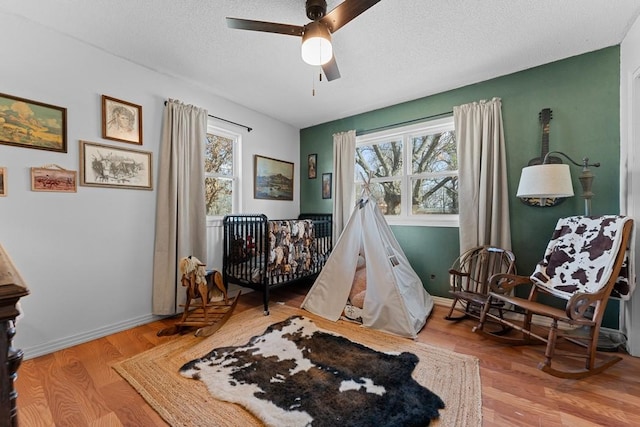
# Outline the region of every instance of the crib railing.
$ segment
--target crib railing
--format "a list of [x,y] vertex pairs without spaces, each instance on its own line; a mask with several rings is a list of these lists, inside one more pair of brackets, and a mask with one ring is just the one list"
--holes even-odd
[[[233,283],[261,291],[264,297],[265,314],[268,314],[269,289],[295,282],[318,274],[324,265],[332,249],[332,214],[301,214],[297,220],[270,220],[263,214],[227,215],[223,221],[223,279],[226,286]],[[283,249],[278,249],[288,226],[294,236],[286,236],[288,240]],[[304,234],[304,248],[301,241],[295,241],[295,228],[300,235]],[[301,221],[304,221],[304,232],[300,231]]]

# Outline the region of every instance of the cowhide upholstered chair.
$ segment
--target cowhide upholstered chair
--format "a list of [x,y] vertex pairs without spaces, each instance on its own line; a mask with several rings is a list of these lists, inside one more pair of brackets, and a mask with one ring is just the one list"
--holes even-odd
[[[473,329],[502,342],[514,344],[546,343],[545,358],[537,367],[543,371],[561,378],[581,378],[601,372],[622,359],[616,356],[603,357],[597,353],[598,336],[607,301],[618,279],[626,257],[634,221],[627,217],[608,215],[597,217],[576,216],[560,219],[545,252],[544,257],[529,277],[506,274],[494,275],[489,282],[490,291],[480,316],[479,324]],[[497,301],[512,305],[515,311],[523,314],[522,322],[503,318],[491,312],[491,308]],[[488,331],[484,326],[489,319],[515,329],[510,335],[497,335]],[[516,297],[514,290],[524,285],[531,285],[528,298]],[[574,361],[576,357],[586,359],[584,365],[576,369]],[[531,318],[536,315],[547,319],[535,326]],[[571,333],[571,329],[582,328],[589,331],[584,335]],[[568,346],[563,345],[562,352],[557,348],[561,341],[570,341]],[[550,303],[555,299],[561,303],[557,304]],[[543,293],[547,298],[539,298]]]

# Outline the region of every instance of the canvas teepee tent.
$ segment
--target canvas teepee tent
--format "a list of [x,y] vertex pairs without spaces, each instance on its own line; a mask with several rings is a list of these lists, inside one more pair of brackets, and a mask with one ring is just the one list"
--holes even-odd
[[330,256],[302,304],[302,308],[333,321],[338,320],[348,300],[360,253],[366,260],[366,291],[362,314],[362,322],[364,326],[392,333],[397,335],[415,338],[425,322],[433,307],[432,297],[425,290],[419,277],[411,267],[405,255],[374,200],[364,196],[357,205],[334,247]]

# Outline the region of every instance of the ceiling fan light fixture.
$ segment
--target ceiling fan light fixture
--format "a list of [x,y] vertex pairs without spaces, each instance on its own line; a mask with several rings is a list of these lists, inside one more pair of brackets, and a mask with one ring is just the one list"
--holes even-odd
[[302,39],[301,55],[303,60],[307,63],[314,66],[323,65],[330,61],[333,55],[330,33],[326,25],[314,21],[305,26],[304,32]]

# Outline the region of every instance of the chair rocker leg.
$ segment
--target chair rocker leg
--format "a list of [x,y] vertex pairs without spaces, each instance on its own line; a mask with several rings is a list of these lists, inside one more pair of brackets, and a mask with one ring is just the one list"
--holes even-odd
[[557,339],[557,323],[555,320],[550,331],[548,345],[545,354],[545,361],[538,364],[538,369],[553,376],[566,379],[579,379],[600,373],[622,360],[620,356],[611,356],[601,359],[597,364],[596,353],[599,332],[591,331],[591,336],[588,344],[578,342],[569,338],[567,340],[583,348],[586,352],[582,354],[569,354],[568,357],[577,357],[586,358],[585,367],[581,369],[557,369],[552,366],[552,360],[554,353],[555,343]]
[[[484,331],[488,334],[495,336],[500,336],[505,335],[512,331],[513,329],[504,318],[504,310],[499,307],[493,307],[494,310],[498,310],[498,318],[493,315],[491,317],[492,319],[496,319],[496,323],[500,326],[500,330],[494,331],[488,332],[490,331]],[[512,340],[508,342],[513,342]]]
[[[488,298],[482,310],[479,324],[471,330],[480,333],[496,341],[511,345],[527,345],[539,343],[546,340],[533,333],[529,329],[529,324],[525,319],[525,326],[519,326],[509,321],[504,318],[503,310],[499,308],[499,314],[497,315],[490,313],[491,303],[491,298]],[[487,331],[484,326],[488,318],[501,325],[501,331]],[[522,333],[522,337],[517,337],[505,336],[506,333],[513,329],[517,330]]]
[[[469,314],[467,313],[468,309],[468,302],[465,307],[464,312],[462,315],[457,316],[453,316],[453,312],[456,311],[456,305],[460,302],[460,298],[455,298],[451,306],[449,313],[444,317],[446,320],[453,321],[457,321],[465,319],[469,317]],[[462,312],[462,309],[458,310]]]
[[541,362],[537,367],[544,372],[556,377],[566,379],[579,379],[600,373],[622,360],[622,358],[618,356],[613,356],[604,360],[598,365],[591,368],[587,368],[576,370],[562,370],[553,368],[550,362]]
[[493,335],[498,336],[504,335],[510,332],[513,328],[507,324],[507,323],[504,318],[504,310],[501,308],[497,308],[498,312],[498,316],[500,319],[499,324],[501,329],[497,331],[493,332],[491,332]]

